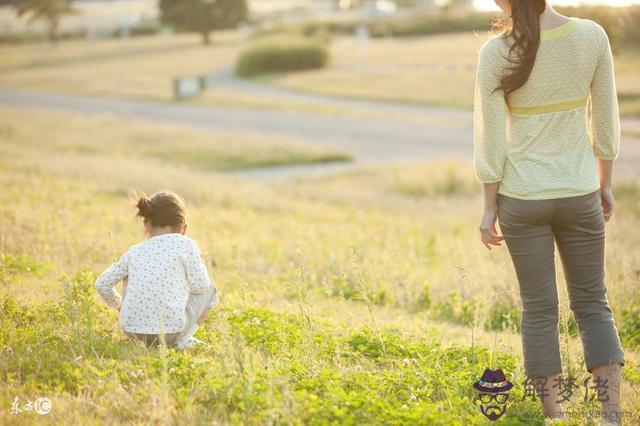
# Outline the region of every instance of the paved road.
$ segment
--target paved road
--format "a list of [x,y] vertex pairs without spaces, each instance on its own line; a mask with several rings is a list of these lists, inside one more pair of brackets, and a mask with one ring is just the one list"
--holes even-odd
[[[202,130],[229,132],[301,139],[306,142],[347,151],[353,156],[357,165],[368,163],[388,163],[439,158],[472,159],[472,114],[468,111],[342,99],[308,94],[298,94],[267,87],[258,88],[255,83],[246,83],[253,86],[254,93],[279,99],[295,97],[297,101],[344,108],[355,108],[376,111],[375,117],[385,117],[379,113],[389,112],[388,118],[374,118],[363,116],[321,114],[299,111],[279,111],[266,109],[201,106],[182,103],[160,102],[8,90],[0,90],[0,104],[29,108],[39,108],[74,111],[86,114],[113,114],[139,120],[187,125]],[[320,166],[281,168],[276,169],[236,173],[251,178],[285,177],[310,173],[341,171],[345,166],[333,166],[326,168]],[[624,154],[618,164],[617,174],[640,176],[640,140],[624,138]],[[398,120],[398,113],[424,116],[424,120]],[[224,87],[239,90],[240,81]],[[640,129],[636,119],[627,123]]]

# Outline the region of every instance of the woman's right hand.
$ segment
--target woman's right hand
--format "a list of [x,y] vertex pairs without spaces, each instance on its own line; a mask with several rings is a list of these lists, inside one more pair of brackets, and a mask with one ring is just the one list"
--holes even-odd
[[613,214],[615,205],[615,201],[613,195],[611,187],[601,187],[600,191],[601,195],[601,204],[603,209],[605,222],[609,221]]
[[491,245],[498,246],[502,246],[501,242],[504,240],[504,236],[498,235],[496,227],[497,215],[497,208],[493,206],[488,208],[485,208],[479,229],[481,233],[481,240],[487,249],[491,250]]

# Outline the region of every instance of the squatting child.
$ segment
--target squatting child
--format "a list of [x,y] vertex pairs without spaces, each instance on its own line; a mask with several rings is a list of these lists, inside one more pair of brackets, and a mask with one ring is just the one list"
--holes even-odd
[[[209,311],[218,301],[218,292],[215,284],[210,278],[195,241],[185,236],[186,228],[184,201],[178,195],[168,192],[158,192],[150,198],[142,196],[137,203],[138,215],[142,218],[147,239],[131,247],[119,260],[100,275],[96,281],[95,288],[110,307],[119,310],[119,323],[126,335],[133,340],[140,340],[147,346],[154,346],[164,341],[165,345],[184,349],[198,342],[193,336],[206,317]],[[122,297],[115,291],[114,286],[120,281],[124,282]]]

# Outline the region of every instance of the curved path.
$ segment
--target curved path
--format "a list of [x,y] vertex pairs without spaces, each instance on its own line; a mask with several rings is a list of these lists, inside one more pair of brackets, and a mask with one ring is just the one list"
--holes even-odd
[[[290,110],[284,111],[266,109],[205,106],[183,103],[161,102],[9,90],[0,90],[0,103],[17,107],[67,110],[87,114],[100,114],[107,113],[125,116],[131,119],[187,125],[197,129],[292,138],[348,152],[352,155],[357,166],[370,163],[388,163],[426,160],[441,158],[471,160],[473,155],[472,144],[473,123],[471,111],[346,99],[317,95],[296,93],[220,75],[219,80],[225,89],[243,91],[258,96],[267,96],[275,100],[293,99],[309,104],[374,111],[376,115],[335,115]],[[309,165],[241,172],[235,174],[257,179],[288,177],[302,174],[341,171],[350,166],[340,165]],[[640,140],[623,137],[623,151],[616,174],[640,176]],[[416,121],[399,120],[397,116],[410,114],[424,118]],[[639,119],[623,123],[640,131]]]

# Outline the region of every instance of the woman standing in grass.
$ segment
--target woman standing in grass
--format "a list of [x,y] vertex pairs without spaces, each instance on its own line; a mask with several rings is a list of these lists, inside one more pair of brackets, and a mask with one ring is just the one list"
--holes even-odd
[[[143,197],[138,200],[138,215],[143,218],[148,239],[130,248],[121,258],[98,277],[95,287],[107,304],[120,312],[119,321],[126,335],[151,346],[162,342],[183,349],[199,341],[192,336],[203,321],[211,308],[217,303],[217,288],[210,279],[196,243],[184,235],[186,230],[184,203],[177,195],[161,191],[150,198]],[[122,279],[125,283],[122,297],[114,290],[114,286]]]
[[[495,0],[509,18],[502,31],[486,42],[480,50],[476,80],[474,116],[475,175],[484,185],[484,214],[480,225],[481,239],[487,248],[506,242],[517,274],[523,308],[521,329],[526,374],[545,387],[549,396],[541,397],[545,416],[565,418],[557,384],[562,375],[558,328],[558,301],[555,266],[554,241],[558,248],[566,276],[570,305],[580,330],[586,367],[596,380],[608,380],[607,401],[602,402],[601,411],[605,424],[620,424],[619,400],[621,367],[624,363],[624,356],[606,293],[604,262],[605,254],[605,224],[613,215],[612,169],[619,150],[619,118],[612,55],[607,35],[601,26],[590,20],[560,15],[544,0]],[[496,219],[503,235],[497,235]]]

